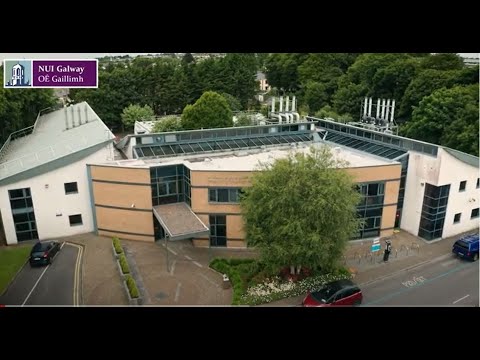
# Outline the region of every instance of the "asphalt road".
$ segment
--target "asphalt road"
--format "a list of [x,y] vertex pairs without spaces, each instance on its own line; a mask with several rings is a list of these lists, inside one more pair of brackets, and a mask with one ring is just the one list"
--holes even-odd
[[365,285],[361,286],[364,297],[362,306],[479,306],[479,262],[472,262],[456,258],[452,255],[444,259],[435,261],[394,276]]
[[78,304],[78,259],[81,255],[81,251],[76,245],[65,244],[60,252],[57,253],[51,265],[38,267],[32,267],[27,263],[9,287],[4,295],[0,297],[0,304],[25,306],[34,305],[74,305]]

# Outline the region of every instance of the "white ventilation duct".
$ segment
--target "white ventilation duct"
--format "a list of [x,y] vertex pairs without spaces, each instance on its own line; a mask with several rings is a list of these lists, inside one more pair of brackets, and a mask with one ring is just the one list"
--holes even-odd
[[283,112],[283,96],[281,96],[280,99],[279,112]]

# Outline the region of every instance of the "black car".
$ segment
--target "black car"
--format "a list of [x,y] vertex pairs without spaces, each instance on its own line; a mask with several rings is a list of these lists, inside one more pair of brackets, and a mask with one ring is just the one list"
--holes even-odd
[[46,265],[51,264],[54,257],[57,252],[60,251],[61,245],[58,241],[45,241],[43,242],[37,242],[33,247],[31,251],[29,261],[31,266],[40,265]]

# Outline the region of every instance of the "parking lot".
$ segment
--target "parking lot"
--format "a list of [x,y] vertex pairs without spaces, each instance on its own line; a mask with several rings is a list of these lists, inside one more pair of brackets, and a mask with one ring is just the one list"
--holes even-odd
[[81,246],[67,243],[63,243],[62,248],[54,257],[52,264],[46,266],[32,267],[27,262],[20,271],[2,296],[0,296],[0,304],[18,306],[61,305],[75,306],[81,304],[81,268],[83,249]]

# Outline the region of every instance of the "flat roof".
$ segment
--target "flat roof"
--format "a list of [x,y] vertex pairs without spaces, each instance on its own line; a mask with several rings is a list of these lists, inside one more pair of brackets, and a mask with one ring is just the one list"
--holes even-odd
[[60,158],[86,149],[110,140],[114,140],[114,135],[86,102],[77,104],[48,113],[39,116],[34,126],[25,130],[32,133],[13,140],[2,150],[0,164],[0,179],[8,177],[34,168]]
[[156,166],[183,164],[193,171],[252,171],[257,170],[260,162],[265,163],[272,163],[274,160],[287,157],[289,153],[296,152],[308,153],[310,150],[310,146],[316,147],[329,146],[332,150],[335,157],[348,161],[350,168],[360,167],[381,166],[389,165],[396,162],[391,160],[382,158],[342,146],[333,146],[320,141],[316,143],[301,143],[291,147],[291,144],[263,149],[254,149],[222,152],[207,154],[176,156],[168,158],[148,159],[136,159],[116,161],[102,164],[106,165],[130,167],[141,167],[146,168]]

